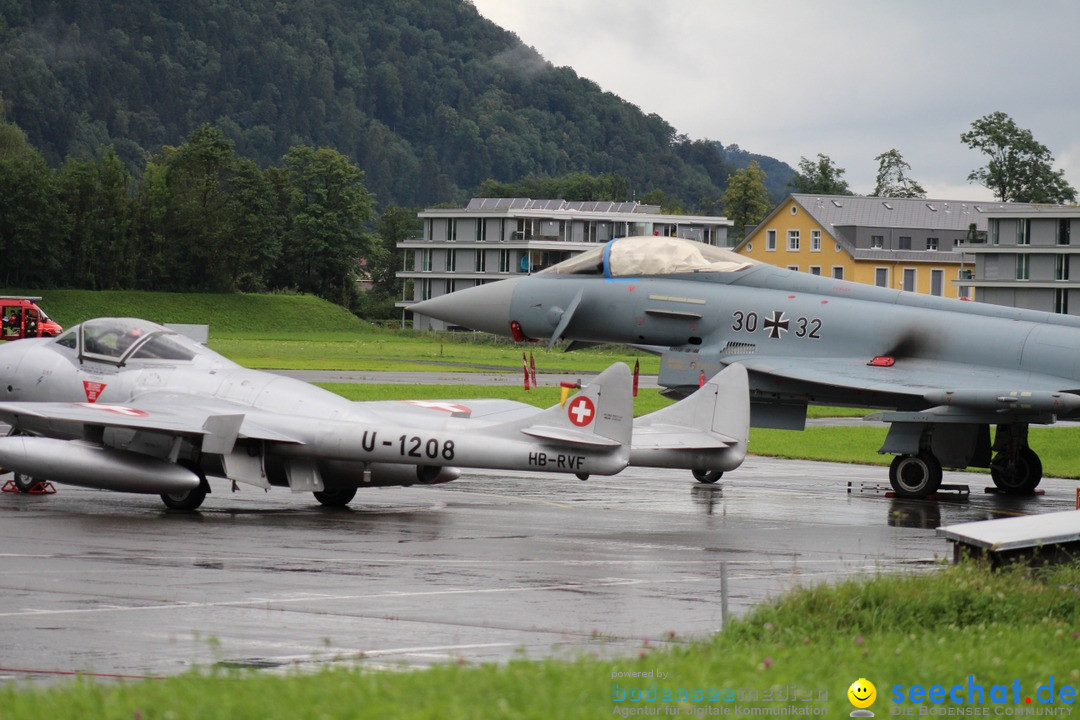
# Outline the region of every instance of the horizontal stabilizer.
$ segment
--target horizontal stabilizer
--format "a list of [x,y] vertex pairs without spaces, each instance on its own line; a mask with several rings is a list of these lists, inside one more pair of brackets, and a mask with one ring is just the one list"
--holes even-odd
[[532,425],[521,430],[521,432],[532,437],[551,440],[561,443],[577,445],[616,447],[621,444],[617,440],[609,439],[596,434],[571,430],[564,428],[549,426]]
[[749,431],[749,392],[747,372],[740,364],[732,364],[711,378],[705,385],[689,396],[672,405],[637,419],[634,424],[633,448],[668,449],[719,449],[747,443]]

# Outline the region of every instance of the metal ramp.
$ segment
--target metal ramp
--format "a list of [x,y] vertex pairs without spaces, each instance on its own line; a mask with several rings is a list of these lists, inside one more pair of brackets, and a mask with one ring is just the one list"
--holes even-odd
[[1080,561],[1080,510],[1059,512],[957,524],[938,528],[937,534],[954,542],[954,562],[969,557],[987,560],[994,567],[1020,561],[1042,565]]

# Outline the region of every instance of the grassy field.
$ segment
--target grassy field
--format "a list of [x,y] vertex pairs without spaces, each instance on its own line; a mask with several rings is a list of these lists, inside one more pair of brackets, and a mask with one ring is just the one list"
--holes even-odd
[[[105,291],[54,290],[47,293],[41,303],[46,312],[65,327],[98,316],[135,316],[161,323],[210,324],[210,347],[247,367],[267,369],[384,370],[404,371],[450,369],[466,372],[483,370],[478,365],[516,370],[521,367],[523,351],[533,355],[539,372],[599,372],[615,361],[640,362],[642,373],[658,373],[659,358],[630,350],[611,348],[593,348],[572,353],[546,350],[543,344],[521,346],[492,340],[490,336],[470,333],[430,333],[380,328],[361,321],[345,309],[309,295],[251,294],[200,294]],[[42,294],[33,292],[11,290],[11,294]]]
[[[93,718],[103,720],[296,718],[590,718],[644,714],[698,717],[795,708],[841,718],[853,710],[845,691],[857,679],[866,678],[877,686],[877,699],[871,709],[880,718],[928,707],[907,701],[894,705],[894,687],[962,685],[966,694],[969,675],[985,689],[984,704],[989,705],[992,685],[1009,686],[1008,702],[995,710],[1024,713],[1027,696],[1040,709],[1039,684],[1053,682],[1057,699],[1080,685],[1080,570],[1074,565],[1038,575],[1025,571],[992,572],[970,563],[919,574],[874,577],[796,590],[734,622],[710,639],[691,641],[675,637],[643,639],[637,657],[606,661],[587,655],[567,660],[516,660],[500,665],[444,664],[423,671],[391,672],[339,668],[278,676],[209,668],[162,680],[115,684],[84,680],[44,689],[0,686],[0,719],[15,720],[49,718]],[[676,697],[681,689],[688,699],[664,702],[665,691]],[[657,700],[629,701],[640,692],[648,699],[655,690]],[[1014,682],[1020,686],[1019,703],[1011,701]],[[957,708],[947,700],[933,709]],[[795,685],[797,699],[784,701]],[[1071,708],[1057,701],[1045,708]]]

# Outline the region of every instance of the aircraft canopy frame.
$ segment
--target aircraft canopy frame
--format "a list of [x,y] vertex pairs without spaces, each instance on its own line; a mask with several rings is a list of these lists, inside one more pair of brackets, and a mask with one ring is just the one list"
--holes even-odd
[[586,275],[600,275],[609,278],[667,275],[712,272],[737,272],[761,263],[731,250],[677,237],[640,236],[615,239],[541,271],[537,274]]

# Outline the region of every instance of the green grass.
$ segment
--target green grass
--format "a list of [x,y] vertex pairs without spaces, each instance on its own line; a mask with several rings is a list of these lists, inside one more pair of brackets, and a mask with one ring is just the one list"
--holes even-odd
[[[481,398],[499,398],[530,404],[540,408],[547,408],[560,402],[560,388],[549,383],[528,391],[519,386],[439,385],[363,384],[315,383],[319,386],[355,401],[413,400],[418,399],[456,399],[467,400]],[[634,402],[635,416],[646,414],[671,404],[671,401],[661,396],[658,390],[641,390]]]
[[[887,430],[882,427],[812,427],[802,431],[790,431],[753,428],[750,435],[749,450],[753,454],[776,457],[865,464],[886,465],[891,463],[893,456],[876,454],[884,440]],[[1030,446],[1041,456],[1045,476],[1065,478],[1080,478],[1080,458],[1076,451],[1080,444],[1080,427],[1031,427],[1029,435]]]
[[402,371],[452,369],[466,372],[483,370],[478,365],[516,370],[521,367],[523,352],[533,355],[539,372],[599,372],[615,361],[641,362],[642,372],[655,374],[659,368],[659,359],[636,351],[600,347],[577,352],[547,351],[543,345],[516,345],[478,333],[433,333],[379,328],[360,320],[345,309],[309,295],[170,293],[115,291],[54,290],[44,293],[20,290],[10,294],[43,294],[42,308],[65,327],[99,316],[134,316],[161,323],[210,324],[210,347],[246,367],[271,369],[384,370]]
[[[972,675],[986,688],[1019,680],[1025,698],[1053,676],[1056,689],[1080,684],[1080,568],[1069,566],[1038,575],[1022,569],[994,573],[971,563],[922,574],[883,576],[793,590],[773,603],[762,605],[711,638],[694,641],[671,637],[642,641],[636,657],[602,661],[586,654],[569,660],[516,660],[500,665],[445,664],[421,671],[399,672],[335,669],[278,676],[209,669],[160,680],[116,684],[83,680],[43,689],[0,687],[0,718],[7,720],[92,717],[107,720],[186,718],[244,720],[251,718],[593,718],[613,715],[616,708],[651,707],[666,715],[665,704],[687,716],[694,710],[746,707],[773,708],[795,705],[827,709],[829,717],[844,717],[853,709],[846,699],[846,688],[858,678],[867,678],[877,686],[878,699],[872,708],[880,718],[890,716],[893,685],[952,686]],[[760,698],[740,702],[613,703],[614,682],[622,689],[729,689]],[[769,690],[778,693],[793,684],[827,700],[801,703],[767,702],[760,697]],[[613,673],[648,672],[660,669],[668,678],[613,678]],[[602,650],[605,639],[597,637],[596,648]]]

